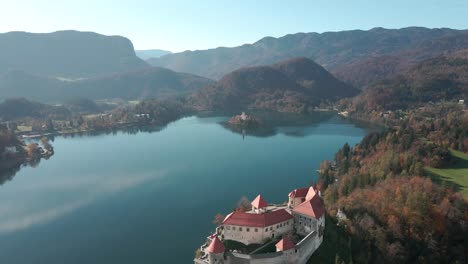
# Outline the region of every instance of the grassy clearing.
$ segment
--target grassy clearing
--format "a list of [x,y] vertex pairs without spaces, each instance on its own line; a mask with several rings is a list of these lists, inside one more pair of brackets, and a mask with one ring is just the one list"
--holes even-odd
[[456,163],[452,167],[443,169],[439,169],[430,167],[425,167],[426,172],[430,175],[434,182],[436,182],[444,186],[449,186],[453,187],[456,191],[460,191],[466,196],[468,196],[468,154],[463,153],[455,150],[451,150],[451,154],[456,158]]
[[18,131],[21,132],[31,132],[32,130],[32,126],[23,126],[19,125],[17,128]]

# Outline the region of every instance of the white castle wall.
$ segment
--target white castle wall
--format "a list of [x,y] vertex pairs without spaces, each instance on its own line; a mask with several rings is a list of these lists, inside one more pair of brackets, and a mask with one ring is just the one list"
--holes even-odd
[[282,235],[293,230],[294,223],[293,219],[291,219],[280,223],[270,226],[264,228],[258,227],[250,227],[230,225],[224,225],[223,235],[225,240],[232,240],[240,242],[246,245],[253,244],[262,244],[266,240],[270,238],[277,237]]

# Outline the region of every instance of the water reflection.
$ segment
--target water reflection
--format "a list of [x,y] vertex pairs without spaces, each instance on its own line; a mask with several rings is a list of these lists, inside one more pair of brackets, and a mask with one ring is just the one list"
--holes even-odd
[[[304,137],[312,135],[317,135],[322,133],[340,135],[349,135],[349,131],[339,130],[329,130],[326,124],[332,125],[336,124],[351,123],[351,121],[339,116],[332,112],[319,112],[307,115],[303,115],[284,113],[260,112],[250,112],[249,114],[259,119],[262,123],[260,127],[254,128],[248,128],[238,127],[228,124],[228,118],[218,123],[231,132],[237,133],[242,135],[244,140],[246,136],[263,137],[271,137],[280,134],[292,137]],[[379,130],[382,128],[376,126],[372,127],[368,124],[363,123],[353,122],[356,127],[373,131],[374,130]],[[320,123],[321,127],[318,126]]]
[[158,126],[146,125],[144,126],[133,126],[117,128],[104,130],[90,131],[74,133],[66,134],[64,134],[58,135],[65,138],[67,138],[84,137],[89,136],[99,136],[112,135],[116,135],[119,133],[134,135],[140,133],[154,133],[163,131],[167,126],[168,125],[162,126]]
[[[292,137],[304,137],[312,135],[318,135],[322,133],[340,135],[349,135],[349,131],[336,129],[331,131],[326,125],[349,123],[357,127],[370,131],[377,131],[382,130],[382,127],[372,125],[364,122],[354,121],[352,122],[332,112],[319,112],[306,115],[272,112],[258,111],[248,112],[262,121],[262,125],[254,129],[250,129],[232,126],[226,121],[236,113],[227,113],[207,112],[199,114],[193,122],[210,124],[214,122],[219,124],[226,129],[230,131],[241,135],[244,140],[249,136],[264,138],[271,137],[280,134]],[[135,135],[139,133],[157,133],[166,129],[172,122],[163,126],[132,126],[113,129],[94,131],[49,136],[49,141],[54,142],[56,136],[67,138],[76,138],[94,136],[116,135],[120,133],[131,135]],[[30,161],[26,164],[18,165],[8,169],[0,169],[0,186],[6,182],[12,180],[16,173],[26,166],[35,167],[39,164],[40,159]],[[38,141],[32,139],[28,141]]]
[[[41,157],[37,159],[30,160],[26,163],[19,163],[15,165],[13,165],[7,168],[4,168],[0,169],[0,186],[13,179],[17,172],[19,172],[22,168],[27,167],[32,167],[34,168],[38,166],[41,161]],[[50,159],[50,155],[49,157],[43,159]]]
[[[6,195],[7,201],[15,201],[15,206],[8,202],[0,204],[0,234],[14,232],[26,229],[39,224],[46,224],[73,212],[98,200],[118,193],[159,178],[164,176],[167,172],[161,171],[157,173],[134,175],[122,174],[109,177],[87,178],[59,178],[49,182],[43,181],[42,184],[27,185],[17,188],[15,194]],[[48,195],[60,195],[60,201],[52,203],[39,204],[30,202],[30,196],[40,197],[45,197]],[[82,194],[67,198],[66,194]],[[18,193],[24,193],[16,197],[9,197]]]

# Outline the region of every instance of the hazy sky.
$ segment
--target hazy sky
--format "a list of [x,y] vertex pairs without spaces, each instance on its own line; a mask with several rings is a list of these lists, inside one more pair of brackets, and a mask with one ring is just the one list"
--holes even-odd
[[214,0],[194,0],[190,1],[172,0],[39,0],[0,0],[0,32],[16,31],[47,32],[68,29],[97,32],[108,35],[122,35],[132,40],[136,49],[147,49],[156,48],[176,51],[213,48],[220,46],[234,46],[253,42],[265,36],[282,36],[290,33],[335,31],[351,29],[369,29],[375,27],[397,28],[409,26],[446,27],[461,29],[468,29],[468,0],[325,0],[321,1],[311,0],[234,0],[230,1]]

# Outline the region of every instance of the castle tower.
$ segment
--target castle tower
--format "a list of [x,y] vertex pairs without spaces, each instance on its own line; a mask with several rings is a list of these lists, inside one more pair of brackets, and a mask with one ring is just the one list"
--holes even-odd
[[216,235],[212,240],[210,244],[207,249],[209,262],[211,264],[220,264],[224,263],[224,256],[225,248],[223,244]]
[[266,211],[266,207],[268,206],[267,202],[265,201],[261,195],[258,195],[251,203],[253,211],[257,213],[263,213]]
[[296,251],[295,244],[288,237],[284,237],[275,245],[276,247],[276,251],[279,252],[283,252],[285,258],[284,258],[282,263],[297,263],[297,256],[295,255]]

